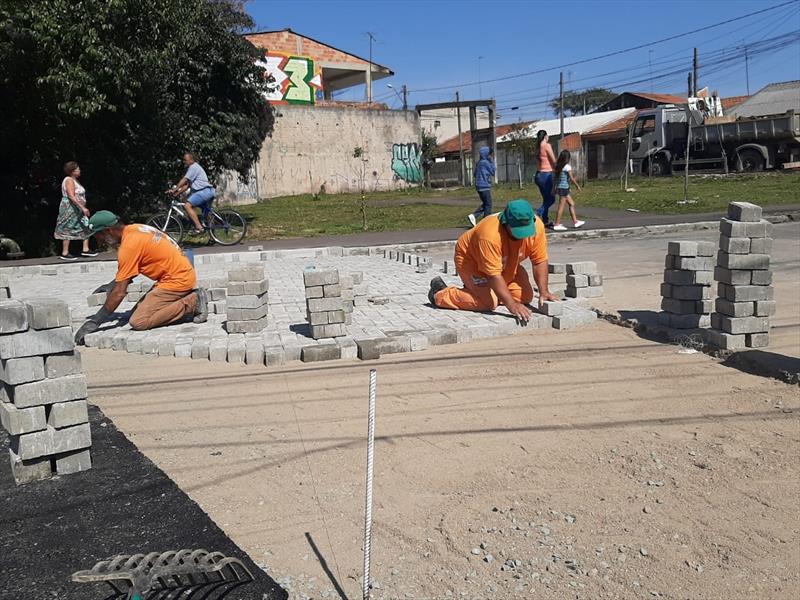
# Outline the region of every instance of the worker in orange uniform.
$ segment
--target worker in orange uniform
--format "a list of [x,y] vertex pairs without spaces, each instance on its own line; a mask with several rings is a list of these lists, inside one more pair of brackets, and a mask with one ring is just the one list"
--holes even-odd
[[539,292],[539,307],[546,301],[558,299],[548,290],[548,263],[547,244],[544,225],[526,200],[518,199],[510,202],[503,212],[486,217],[474,228],[461,235],[456,244],[454,258],[456,269],[464,284],[464,288],[448,287],[440,276],[431,281],[429,299],[436,307],[460,310],[489,311],[502,304],[524,325],[531,317],[531,312],[526,305],[532,302],[534,293],[528,273],[519,263],[529,257],[533,266],[533,277]]

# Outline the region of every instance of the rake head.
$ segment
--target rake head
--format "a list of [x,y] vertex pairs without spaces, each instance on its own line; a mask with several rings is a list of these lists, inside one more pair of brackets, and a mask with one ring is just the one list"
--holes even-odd
[[211,552],[201,549],[193,550],[184,549],[160,553],[121,555],[99,562],[90,570],[78,571],[72,575],[72,581],[80,583],[106,582],[114,592],[105,600],[208,600],[225,598],[236,587],[253,581],[253,576],[240,560],[226,556],[218,552]]

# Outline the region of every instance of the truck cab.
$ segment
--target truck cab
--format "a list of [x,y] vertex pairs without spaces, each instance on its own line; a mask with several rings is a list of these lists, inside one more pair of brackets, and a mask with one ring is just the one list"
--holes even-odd
[[685,145],[686,137],[686,113],[683,108],[672,105],[640,112],[633,124],[630,155],[632,160],[634,173],[649,174],[656,176],[669,175],[671,171],[671,165],[674,159],[683,154],[680,150],[680,141]]

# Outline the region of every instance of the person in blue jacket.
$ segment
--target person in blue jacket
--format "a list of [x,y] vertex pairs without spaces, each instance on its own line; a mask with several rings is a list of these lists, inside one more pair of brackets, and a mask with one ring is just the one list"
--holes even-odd
[[490,215],[492,211],[492,207],[491,188],[496,169],[491,157],[491,150],[488,146],[484,146],[479,149],[480,158],[475,169],[475,186],[481,201],[481,206],[476,210],[468,215],[468,219],[472,227],[475,226],[479,217],[486,217]]

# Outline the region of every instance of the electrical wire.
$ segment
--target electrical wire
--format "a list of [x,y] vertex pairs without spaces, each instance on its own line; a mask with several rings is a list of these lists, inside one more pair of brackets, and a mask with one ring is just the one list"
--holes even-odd
[[654,41],[588,58],[550,67],[539,69],[532,71],[478,81],[451,85],[408,90],[410,92],[419,93],[468,87],[509,80],[563,69],[569,67],[588,63],[624,54],[678,39],[713,29],[758,15],[774,11],[798,3],[798,0],[788,0],[780,4],[699,28],[686,32],[670,36]]

